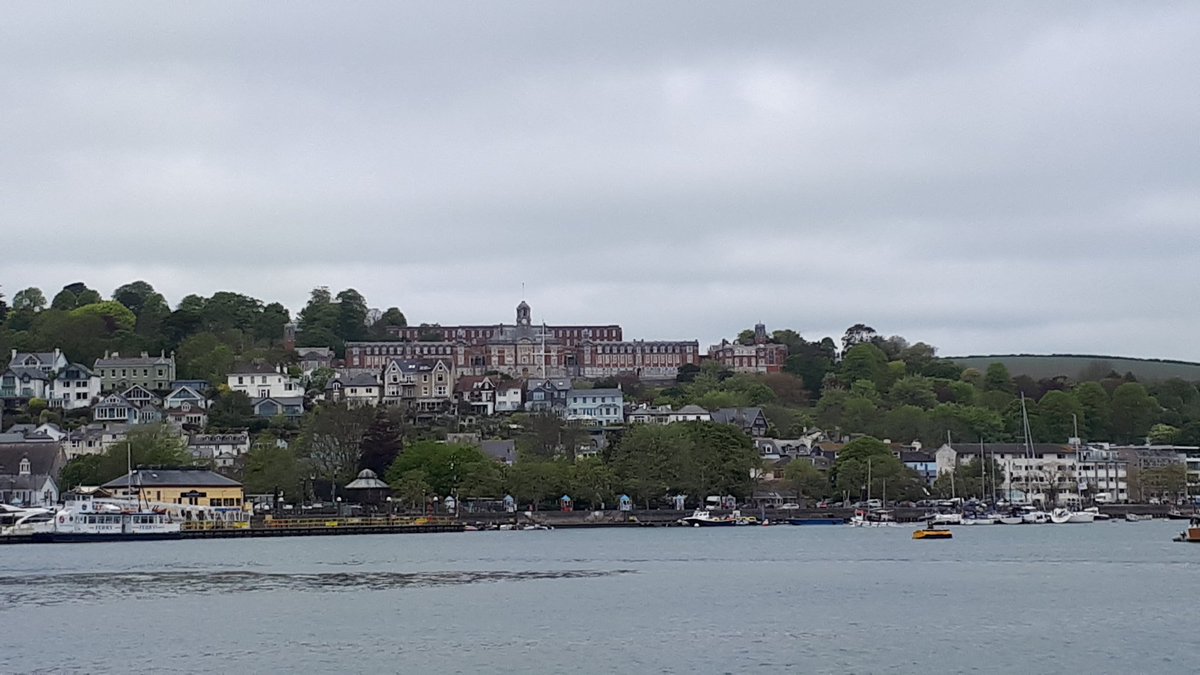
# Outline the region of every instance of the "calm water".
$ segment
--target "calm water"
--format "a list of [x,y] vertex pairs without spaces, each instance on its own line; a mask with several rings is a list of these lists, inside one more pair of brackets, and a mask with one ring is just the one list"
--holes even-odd
[[0,547],[0,672],[404,672],[409,673],[556,672],[1111,673],[1195,673],[1196,602],[1200,597],[1200,546],[1169,542],[1182,523],[1161,522],[960,528],[952,541],[912,541],[910,528],[867,530],[842,527],[798,527],[514,532]]

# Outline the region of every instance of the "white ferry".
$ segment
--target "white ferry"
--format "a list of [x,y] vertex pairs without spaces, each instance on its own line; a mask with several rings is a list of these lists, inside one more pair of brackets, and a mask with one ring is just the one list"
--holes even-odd
[[165,508],[145,508],[140,504],[115,500],[98,500],[88,494],[67,493],[64,497],[64,505],[48,520],[43,522],[23,523],[19,521],[13,526],[11,533],[16,535],[29,534],[35,542],[88,542],[97,541],[177,539],[181,537],[181,523],[173,520]]

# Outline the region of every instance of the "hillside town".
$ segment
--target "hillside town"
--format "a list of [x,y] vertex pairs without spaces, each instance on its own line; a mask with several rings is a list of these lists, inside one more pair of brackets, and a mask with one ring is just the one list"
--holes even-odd
[[[554,465],[564,476],[538,478],[522,497],[534,507],[574,488],[593,506],[615,502],[619,492],[633,493],[648,506],[672,503],[678,493],[693,502],[714,491],[762,507],[793,506],[806,500],[857,501],[873,488],[910,501],[949,493],[1066,506],[1153,501],[1173,504],[1200,492],[1200,446],[1144,439],[1141,443],[1082,440],[1078,428],[1055,444],[1034,437],[1000,443],[965,432],[931,444],[925,428],[894,438],[851,421],[854,397],[879,401],[878,387],[888,376],[862,359],[891,345],[864,326],[852,327],[820,379],[826,394],[813,406],[791,330],[769,334],[764,324],[701,351],[697,340],[627,340],[620,324],[556,325],[535,322],[530,304],[521,301],[512,323],[461,325],[386,325],[375,340],[344,340],[335,346],[310,346],[302,322],[283,322],[274,356],[233,363],[220,381],[181,378],[175,351],[129,354],[107,350],[88,363],[56,346],[46,352],[11,349],[0,377],[0,503],[55,504],[67,489],[116,479],[117,468],[98,472],[99,457],[150,438],[181,451],[167,456],[249,484],[252,489],[296,502],[331,499],[364,468],[400,487],[397,458],[420,444],[472,448],[495,465],[475,489],[479,497],[522,491],[519,471]],[[707,442],[715,453],[737,446],[743,453],[721,465],[725,478],[698,483],[687,465],[653,477],[632,457],[663,440],[668,429],[726,428],[724,440]],[[334,464],[318,460],[313,446],[329,410],[356,417],[357,431],[337,441],[354,447]],[[899,406],[887,415],[962,405],[939,403],[932,375],[894,376],[888,394],[912,399],[917,405]],[[876,461],[873,478],[860,476],[841,450],[874,431],[891,462]],[[996,396],[1017,381],[1003,373],[1003,382],[956,386],[950,396]],[[463,481],[433,485],[424,465],[419,466],[421,501],[463,490]],[[386,430],[384,459],[365,458],[374,425]],[[608,473],[574,482],[590,459]],[[834,425],[824,405],[840,396],[841,418]],[[285,460],[253,461],[252,454],[287,453]],[[900,351],[900,366],[911,370],[918,358]],[[917,368],[946,369],[935,358]],[[929,390],[902,393],[914,383]],[[1077,427],[1081,414],[1067,411]],[[962,369],[958,385],[972,376]],[[92,469],[70,472],[68,464]],[[270,464],[286,460],[288,470]]]

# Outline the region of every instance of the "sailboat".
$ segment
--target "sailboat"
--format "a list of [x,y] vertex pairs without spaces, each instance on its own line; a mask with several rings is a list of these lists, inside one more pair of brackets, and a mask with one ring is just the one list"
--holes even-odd
[[[898,527],[892,512],[884,508],[869,509],[858,509],[848,524],[855,527]],[[871,503],[871,463],[868,457],[867,464],[867,504]],[[884,492],[881,504],[886,506],[886,480],[883,487]]]

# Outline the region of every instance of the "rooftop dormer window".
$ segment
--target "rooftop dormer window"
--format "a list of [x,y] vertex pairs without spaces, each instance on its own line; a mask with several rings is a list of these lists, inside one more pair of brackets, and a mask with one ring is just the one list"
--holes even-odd
[[27,458],[22,458],[19,464],[19,475],[29,475],[31,472],[31,464]]

